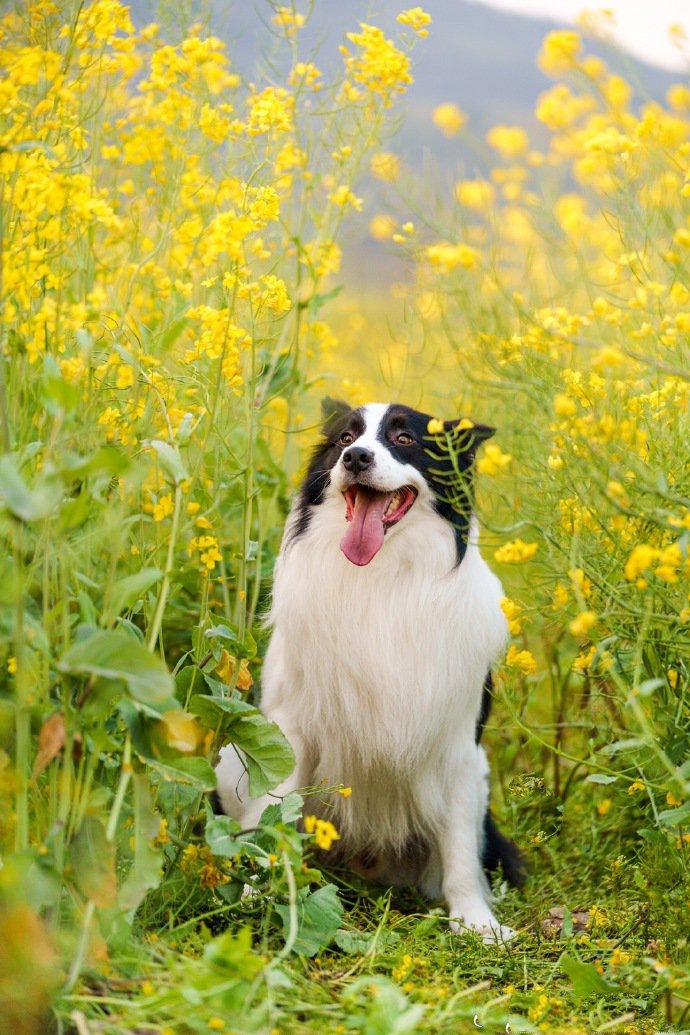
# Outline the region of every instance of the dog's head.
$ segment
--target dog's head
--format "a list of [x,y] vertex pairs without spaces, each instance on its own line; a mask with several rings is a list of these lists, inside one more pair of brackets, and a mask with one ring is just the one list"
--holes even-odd
[[370,404],[354,409],[340,401],[325,399],[323,406],[324,416],[323,439],[315,449],[300,500],[302,511],[300,521],[305,529],[309,521],[309,508],[321,504],[328,490],[342,494],[346,523],[340,548],[353,565],[368,565],[383,546],[386,534],[401,523],[415,507],[431,508],[454,527],[459,564],[466,549],[472,499],[472,469],[477,447],[494,433],[494,429],[467,420],[438,422],[429,415],[399,404]]

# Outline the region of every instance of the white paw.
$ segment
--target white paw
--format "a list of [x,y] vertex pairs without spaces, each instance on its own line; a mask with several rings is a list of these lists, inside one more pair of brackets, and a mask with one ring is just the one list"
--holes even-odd
[[517,931],[505,925],[501,925],[493,916],[488,922],[467,922],[462,919],[449,921],[452,933],[461,934],[466,931],[472,931],[479,934],[485,944],[490,945],[500,945],[504,944],[516,936]]

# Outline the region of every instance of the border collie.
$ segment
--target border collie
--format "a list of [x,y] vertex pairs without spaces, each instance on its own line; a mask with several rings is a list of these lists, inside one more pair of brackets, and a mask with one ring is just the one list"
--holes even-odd
[[[293,774],[273,795],[311,787],[304,811],[331,820],[342,835],[327,858],[340,860],[371,879],[397,886],[417,885],[426,898],[445,898],[454,929],[474,928],[487,940],[508,938],[513,932],[494,919],[486,873],[501,864],[505,878],[514,885],[523,882],[523,863],[516,846],[498,831],[488,809],[488,762],[479,741],[490,708],[490,667],[504,649],[508,629],[500,607],[502,587],[479,554],[477,524],[472,515],[472,469],[476,450],[494,430],[467,420],[441,423],[404,405],[370,404],[352,410],[346,403],[325,400],[323,438],[314,451],[305,481],[290,513],[276,567],[270,620],[274,628],[263,668],[262,710],[284,731],[297,757]],[[231,745],[223,749],[217,768],[218,796],[224,811],[250,828],[256,826],[270,796],[250,801],[242,759]],[[319,794],[318,787],[351,786],[351,796]]]

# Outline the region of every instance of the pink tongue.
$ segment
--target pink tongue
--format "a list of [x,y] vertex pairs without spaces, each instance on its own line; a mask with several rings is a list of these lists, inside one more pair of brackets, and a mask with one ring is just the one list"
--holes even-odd
[[357,566],[368,565],[384,543],[384,531],[383,516],[392,494],[376,492],[360,487],[357,492],[352,518],[347,531],[340,544],[340,548],[348,559]]

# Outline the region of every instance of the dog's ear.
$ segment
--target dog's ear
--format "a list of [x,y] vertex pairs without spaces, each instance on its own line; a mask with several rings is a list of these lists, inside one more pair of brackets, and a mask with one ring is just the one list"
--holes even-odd
[[466,418],[459,421],[444,421],[444,430],[453,434],[453,437],[458,436],[457,440],[460,445],[460,451],[472,462],[477,451],[482,444],[496,433],[496,429],[490,426],[482,424],[477,424]]
[[329,397],[325,397],[321,402],[323,430],[326,435],[332,427],[342,420],[351,412],[352,408],[349,403]]

